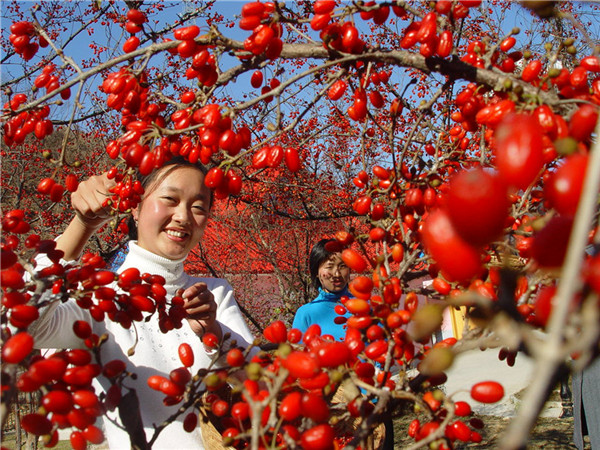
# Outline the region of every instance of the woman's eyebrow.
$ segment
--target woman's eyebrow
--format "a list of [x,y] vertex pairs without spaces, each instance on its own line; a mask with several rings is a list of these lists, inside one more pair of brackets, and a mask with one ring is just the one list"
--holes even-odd
[[[166,185],[168,186],[163,186],[162,189],[167,193],[174,193],[179,194],[183,192],[183,190],[177,187]],[[197,196],[196,194],[195,200],[206,200],[206,196],[203,191],[200,191]]]

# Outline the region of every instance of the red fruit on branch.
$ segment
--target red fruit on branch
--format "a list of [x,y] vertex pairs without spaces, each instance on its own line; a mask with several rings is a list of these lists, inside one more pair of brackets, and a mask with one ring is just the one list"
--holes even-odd
[[252,74],[251,78],[251,82],[250,80],[252,87],[253,87],[257,89],[261,87],[263,83],[263,73],[259,70],[257,70]]
[[591,72],[600,72],[600,59],[595,55],[591,55],[581,59],[580,64],[580,66],[584,67],[587,70]]
[[516,40],[513,36],[509,36],[501,41],[500,46],[500,50],[504,52],[507,52],[511,50],[514,46],[516,42]]
[[415,438],[416,442],[424,439],[431,434],[437,430],[440,426],[439,422],[438,422],[432,421],[434,422],[429,422],[425,423],[422,427],[420,427]]
[[265,338],[270,342],[275,343],[282,343],[287,341],[287,330],[286,326],[284,322],[279,320],[272,323],[264,329],[263,334]]
[[471,406],[467,403],[463,401],[457,401],[454,406],[455,406],[455,414],[460,417],[462,417],[470,415],[472,411]]
[[448,213],[444,210],[439,209],[430,213],[423,226],[422,236],[425,247],[436,263],[449,280],[461,282],[467,282],[481,272],[481,255],[479,250],[469,244],[462,239],[453,226]]
[[301,164],[299,155],[297,149],[293,147],[287,147],[284,151],[284,160],[287,167],[290,172],[294,173],[298,172],[301,168]]
[[58,390],[54,390],[49,392],[43,396],[41,402],[46,411],[59,414],[68,414],[73,407],[74,403],[71,395],[68,391]]
[[204,184],[211,189],[215,189],[219,187],[223,182],[224,178],[224,174],[223,170],[219,167],[214,167],[209,170],[204,179]]
[[16,35],[29,35],[33,34],[35,30],[34,26],[31,22],[27,21],[21,21],[10,24],[10,32]]
[[336,1],[334,0],[316,0],[313,5],[313,10],[315,14],[324,14],[329,13],[334,9],[336,5]]
[[108,362],[103,366],[102,371],[103,375],[109,378],[114,378],[118,376],[123,373],[126,369],[126,365],[124,361],[117,359],[115,359]]
[[338,100],[343,96],[347,88],[347,82],[343,80],[338,80],[329,88],[328,92],[328,96],[332,101]]
[[598,121],[599,112],[597,106],[589,104],[585,104],[580,106],[571,117],[568,127],[570,136],[571,136],[577,140],[584,142],[590,137],[594,130]]
[[353,208],[356,213],[360,215],[365,215],[370,212],[372,201],[371,197],[367,196],[361,196],[355,200],[353,204]]
[[130,9],[127,13],[126,15],[128,20],[138,25],[142,25],[143,23],[147,22],[147,18],[145,13],[137,9]]
[[573,224],[573,217],[556,215],[549,220],[542,229],[535,233],[531,245],[531,255],[538,263],[541,267],[558,267],[562,266],[568,247],[571,232]]
[[447,295],[450,293],[451,289],[451,285],[445,280],[439,277],[435,277],[433,281],[432,286],[436,291],[442,295]]
[[274,168],[278,167],[282,162],[284,157],[284,153],[283,148],[279,145],[273,145],[270,150],[267,156],[267,167]]
[[300,416],[301,412],[301,405],[302,393],[295,391],[286,395],[283,399],[279,405],[278,410],[278,414],[282,419],[290,422],[293,421]]
[[55,183],[55,181],[51,178],[44,178],[38,183],[37,190],[40,194],[46,195],[49,195]]
[[471,170],[459,172],[450,179],[446,199],[446,203],[450,219],[455,230],[465,241],[475,246],[484,246],[493,240],[499,237],[504,227],[508,214],[510,206],[504,182],[494,173],[478,168]]
[[[82,339],[87,339],[91,335],[92,331],[91,325],[87,321],[79,320],[73,323],[73,331],[78,338]],[[114,277],[114,274],[110,273],[111,276]]]
[[450,425],[451,431],[454,438],[459,440],[463,442],[469,442],[471,435],[471,430],[463,421],[457,420]]
[[250,417],[250,407],[248,403],[244,401],[240,401],[242,402],[237,402],[232,405],[231,410],[231,417],[237,421],[242,422],[246,420]]
[[189,26],[183,27],[174,30],[174,34],[175,39],[185,41],[189,41],[194,39],[198,36],[200,32],[200,28],[196,25]]
[[134,51],[139,47],[140,43],[140,39],[136,36],[131,36],[131,37],[127,39],[123,45],[123,52],[125,53],[129,53]]
[[349,248],[342,251],[342,259],[347,266],[352,270],[357,273],[361,273],[365,271],[368,265],[367,261],[363,257],[360,253],[353,249]]
[[499,383],[494,381],[484,381],[473,385],[470,392],[473,399],[482,403],[495,403],[501,400],[504,396],[504,390],[503,386]]
[[436,50],[436,54],[440,57],[444,58],[448,56],[452,53],[453,47],[453,36],[451,30],[444,30],[440,35],[437,44]]
[[329,13],[324,13],[322,14],[315,14],[311,20],[310,22],[310,26],[312,30],[317,31],[323,30],[328,24],[330,22],[331,18],[331,14]]
[[328,342],[322,344],[316,348],[316,353],[318,356],[321,367],[330,368],[335,368],[348,362],[351,357],[351,353],[347,345],[342,342]]
[[494,154],[496,158],[495,162],[500,176],[504,182],[519,189],[525,189],[537,179],[544,163],[543,156],[543,145],[537,120],[531,115],[519,113],[506,116],[496,128]]
[[365,349],[365,355],[372,360],[376,360],[381,357],[384,356],[388,349],[388,342],[383,339],[372,342]]
[[17,333],[6,340],[2,348],[2,358],[5,363],[13,364],[17,364],[23,361],[33,349],[34,341],[33,337],[27,332],[23,331]]
[[241,13],[242,17],[255,16],[260,16],[264,13],[265,9],[265,4],[259,1],[255,1],[257,2],[252,2],[246,3],[242,6]]
[[77,176],[73,174],[69,174],[65,179],[65,188],[70,192],[75,192],[77,189],[79,183],[78,182]]
[[85,450],[87,447],[87,442],[83,432],[76,430],[72,432],[71,433],[69,439],[71,446],[74,450]]
[[[374,285],[372,277],[363,276],[359,276],[354,278],[350,283],[352,290],[356,291],[362,294],[367,296],[367,300],[369,298],[370,294],[373,289]],[[348,305],[345,306],[349,309],[351,308]]]
[[534,110],[534,114],[540,126],[548,136],[552,139],[556,139],[558,130],[558,126],[556,117],[554,113],[551,108],[547,105],[540,105]]
[[586,172],[589,158],[587,154],[575,154],[565,158],[555,171],[550,176],[544,186],[544,193],[549,205],[555,209],[558,213],[565,215],[575,215],[583,187],[584,176]]
[[432,39],[436,37],[437,29],[437,16],[435,12],[428,12],[422,20],[418,30],[417,31],[416,38],[418,42],[423,43],[428,42]]
[[311,354],[300,351],[292,351],[283,362],[284,367],[289,371],[291,376],[295,378],[310,378],[316,375],[319,369],[319,364],[316,358],[311,355]]
[[209,348],[215,348],[219,345],[219,340],[215,334],[208,332],[202,337],[202,341],[205,346]]
[[327,422],[330,413],[328,404],[320,393],[313,392],[303,393],[301,400],[301,409],[302,415],[311,419],[317,423],[323,423]]
[[39,436],[46,435],[50,433],[52,429],[52,424],[50,420],[45,416],[41,414],[37,413],[31,413],[24,415],[21,419],[21,425],[26,432]]
[[301,441],[302,448],[306,450],[325,450],[332,449],[335,436],[335,430],[328,424],[319,424],[302,433]]
[[85,389],[81,389],[76,391],[72,393],[73,402],[78,406],[84,408],[93,408],[99,405],[99,400],[95,393],[89,390]]
[[86,440],[92,444],[97,445],[102,444],[105,439],[103,431],[95,425],[88,425],[83,431],[83,435]]
[[411,437],[415,438],[417,435],[420,428],[420,421],[417,419],[413,419],[410,423],[407,432],[407,434]]
[[184,343],[179,345],[177,352],[179,356],[179,359],[185,367],[192,367],[194,364],[194,352],[191,345],[186,343]]
[[521,79],[526,82],[531,82],[538,78],[542,70],[542,63],[538,60],[531,60],[524,68],[521,75]]
[[256,152],[254,154],[252,158],[252,167],[258,170],[262,169],[267,167],[267,160],[270,150],[270,146],[263,146]]
[[229,350],[226,357],[227,362],[230,366],[234,367],[238,367],[242,366],[245,361],[245,359],[242,351],[238,348],[234,348],[230,350]]
[[41,384],[46,384],[61,379],[65,373],[65,369],[67,369],[67,363],[63,358],[56,356],[52,356],[47,358],[38,360],[36,361],[29,367],[28,374],[31,379]]

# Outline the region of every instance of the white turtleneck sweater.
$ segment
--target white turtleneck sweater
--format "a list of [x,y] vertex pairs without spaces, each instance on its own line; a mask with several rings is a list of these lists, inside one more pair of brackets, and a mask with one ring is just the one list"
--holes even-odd
[[[185,319],[182,327],[164,334],[159,330],[157,313],[153,314],[150,321],[134,322],[138,337],[134,355],[128,357],[127,352],[136,342],[136,333],[133,326],[125,330],[120,324],[107,320],[100,323],[93,320],[88,311],[80,308],[73,299],[63,303],[58,302],[44,312],[32,329],[38,348],[73,348],[82,347],[82,341],[73,334],[72,325],[75,320],[84,320],[92,324],[94,333],[101,335],[107,332],[109,339],[102,347],[101,356],[104,363],[114,359],[121,359],[127,363],[127,370],[137,374],[137,380],[127,379],[125,384],[137,391],[144,426],[148,442],[154,431],[153,424],[159,424],[177,410],[179,406],[167,407],[163,405],[164,394],[148,387],[147,380],[150,375],[161,375],[168,378],[171,370],[182,366],[178,356],[178,346],[186,341],[193,347],[195,358],[192,374],[196,373],[198,369],[208,367],[211,357],[198,336],[194,334]],[[224,333],[230,333],[241,347],[252,345],[253,337],[236,303],[231,286],[226,280],[213,278],[194,278],[183,271],[183,259],[174,261],[161,257],[139,247],[135,241],[130,241],[129,252],[118,273],[133,266],[143,273],[162,275],[166,281],[167,299],[171,298],[178,289],[188,287],[197,282],[204,282],[212,293],[218,306],[216,317]],[[184,432],[182,424],[185,413],[162,431],[153,445],[154,449],[172,448],[183,449],[204,449],[199,427],[192,433]],[[108,420],[104,419],[105,434],[111,449],[130,449],[130,441],[127,434]],[[109,385],[108,380],[99,375],[98,380],[105,390]],[[108,414],[113,418],[118,418],[116,411]],[[38,268],[45,264],[38,260]]]

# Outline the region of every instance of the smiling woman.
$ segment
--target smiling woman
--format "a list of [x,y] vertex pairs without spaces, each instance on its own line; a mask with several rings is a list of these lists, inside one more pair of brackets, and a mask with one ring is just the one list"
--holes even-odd
[[[128,361],[126,372],[137,374],[126,383],[130,393],[123,392],[123,398],[131,398],[131,392],[137,392],[139,411],[132,407],[130,400],[120,405],[130,415],[140,413],[143,430],[124,423],[125,428],[111,420],[103,421],[110,448],[130,447],[126,443],[131,437],[131,446],[146,448],[148,444],[157,448],[204,448],[199,427],[187,432],[180,421],[190,410],[182,414],[177,404],[163,408],[164,395],[182,395],[184,387],[171,383],[152,384],[150,380],[173,380],[173,374],[195,374],[200,369],[209,367],[213,362],[215,350],[202,344],[228,336],[241,347],[249,347],[253,339],[234,298],[232,289],[228,282],[222,279],[193,277],[184,272],[183,263],[191,249],[201,241],[208,219],[212,200],[211,191],[205,184],[203,167],[175,158],[139,182],[146,192],[132,214],[135,221],[132,231],[135,239],[129,241],[127,255],[115,274],[103,271],[108,275],[102,285],[109,283],[113,293],[112,309],[82,308],[74,297],[65,303],[55,302],[46,309],[31,330],[38,348],[75,348],[84,346],[72,326],[73,321],[86,321],[93,334],[108,336],[108,340],[101,348],[102,361]],[[89,237],[112,217],[106,209],[106,200],[115,182],[105,174],[83,181],[72,195],[72,205],[76,214],[64,233],[57,239],[57,249],[64,251],[64,259],[73,260],[79,257]],[[140,281],[152,279],[150,292],[133,295],[126,308],[118,294],[130,286],[146,287]],[[95,388],[107,391],[112,386],[109,375],[100,378]],[[159,432],[153,427],[171,415],[179,417]],[[182,299],[179,318],[171,314],[175,295]],[[195,358],[177,356],[176,350],[187,344]],[[171,307],[169,314],[153,314],[167,305]],[[38,260],[38,268],[50,265],[50,261]],[[106,313],[112,320],[103,320]],[[151,313],[142,318],[142,312]]]

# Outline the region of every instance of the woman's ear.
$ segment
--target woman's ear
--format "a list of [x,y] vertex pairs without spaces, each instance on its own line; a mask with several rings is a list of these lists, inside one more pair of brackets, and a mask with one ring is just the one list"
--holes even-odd
[[139,205],[132,209],[132,216],[135,222],[137,223],[139,214]]

